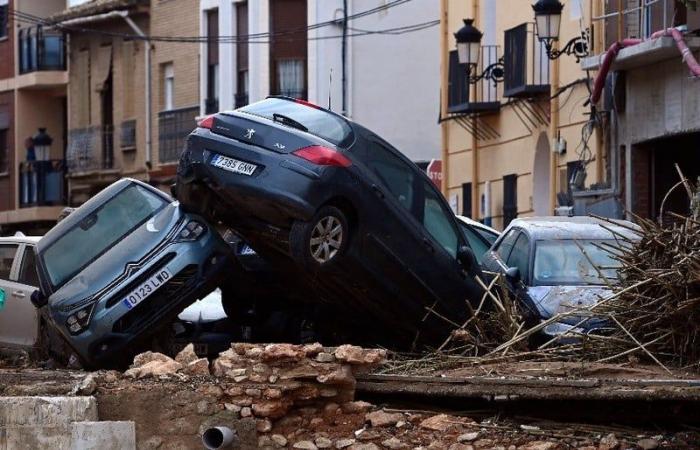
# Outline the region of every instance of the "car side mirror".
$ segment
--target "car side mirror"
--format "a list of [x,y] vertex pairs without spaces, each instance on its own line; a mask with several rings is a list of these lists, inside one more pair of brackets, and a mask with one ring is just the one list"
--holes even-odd
[[457,259],[463,267],[465,271],[469,272],[474,270],[478,265],[476,258],[471,248],[465,245],[459,248],[457,254]]
[[46,296],[39,290],[37,288],[31,295],[30,299],[35,308],[41,308],[46,305],[48,300]]
[[506,277],[509,281],[514,282],[520,281],[521,275],[518,267],[511,267],[507,269],[505,273]]

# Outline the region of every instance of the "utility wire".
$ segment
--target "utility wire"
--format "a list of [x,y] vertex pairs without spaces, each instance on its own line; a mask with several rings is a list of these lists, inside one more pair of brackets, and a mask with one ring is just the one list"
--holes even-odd
[[[41,17],[19,11],[13,11],[9,13],[24,22],[60,28],[68,31],[108,35],[114,37],[120,37],[128,39],[165,42],[200,43],[212,42],[229,43],[268,43],[279,40],[289,41],[294,40],[317,40],[341,38],[341,35],[310,38],[293,37],[289,39],[269,39],[283,36],[294,35],[332,25],[336,25],[343,21],[333,20],[322,22],[305,27],[272,32],[258,33],[236,36],[141,36],[133,34],[110,32],[102,30],[66,25],[62,25],[56,21],[51,21]],[[407,3],[413,0],[394,0],[383,5],[348,16],[348,21],[368,16]],[[432,22],[425,23],[391,29],[361,32],[350,36],[359,36],[371,34],[396,34],[406,28],[407,32],[414,31],[432,26]],[[436,25],[440,21],[434,21]],[[264,41],[259,39],[268,39]]]

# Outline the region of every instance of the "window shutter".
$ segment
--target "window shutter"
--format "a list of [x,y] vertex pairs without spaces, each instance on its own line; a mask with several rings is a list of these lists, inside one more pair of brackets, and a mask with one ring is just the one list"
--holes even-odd
[[503,176],[503,212],[504,228],[508,226],[512,220],[517,217],[517,174]]
[[468,92],[466,74],[467,74],[465,65],[459,63],[457,51],[450,51],[449,60],[448,101],[448,106],[450,108],[468,103]]
[[472,182],[462,184],[462,197],[463,201],[462,206],[462,215],[467,217],[472,218]]

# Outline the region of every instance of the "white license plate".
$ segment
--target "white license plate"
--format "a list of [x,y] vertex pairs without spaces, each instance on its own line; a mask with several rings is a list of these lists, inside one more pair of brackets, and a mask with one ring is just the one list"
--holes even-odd
[[129,309],[133,308],[156,291],[160,287],[172,278],[172,275],[168,269],[163,268],[153,275],[147,280],[135,289],[122,300],[123,304]]
[[247,176],[251,176],[257,168],[257,165],[245,162],[231,158],[221,155],[215,155],[212,160],[210,164],[216,167],[232,172],[242,174]]

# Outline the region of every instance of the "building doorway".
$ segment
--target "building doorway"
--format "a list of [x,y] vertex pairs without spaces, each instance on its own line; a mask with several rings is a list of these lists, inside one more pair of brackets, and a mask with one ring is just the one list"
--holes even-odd
[[633,146],[632,153],[633,164],[632,169],[633,175],[632,180],[633,212],[640,216],[657,220],[661,213],[661,206],[664,202],[663,221],[670,224],[674,218],[667,213],[671,212],[686,216],[689,212],[689,199],[685,189],[681,186],[669,193],[670,189],[681,180],[675,167],[677,163],[682,172],[693,184],[697,183],[700,175],[700,133],[687,133],[681,135],[653,140]]
[[550,208],[550,164],[551,152],[547,133],[543,132],[539,135],[536,147],[535,154],[533,172],[533,208],[536,216],[545,216],[553,214]]

